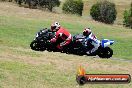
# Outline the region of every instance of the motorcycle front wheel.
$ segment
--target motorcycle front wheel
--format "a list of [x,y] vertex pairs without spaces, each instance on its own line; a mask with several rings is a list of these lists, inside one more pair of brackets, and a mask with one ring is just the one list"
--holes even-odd
[[42,45],[42,43],[37,42],[39,41],[33,40],[30,45],[31,49],[37,51],[43,51],[47,48],[44,47],[44,45]]
[[111,48],[107,47],[103,48],[101,48],[98,53],[98,56],[101,58],[108,58],[112,57],[113,53],[113,50]]

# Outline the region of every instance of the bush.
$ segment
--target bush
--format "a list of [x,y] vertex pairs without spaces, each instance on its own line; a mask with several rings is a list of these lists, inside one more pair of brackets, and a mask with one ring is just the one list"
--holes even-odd
[[116,19],[117,12],[115,8],[115,4],[108,1],[101,1],[103,2],[98,2],[92,6],[90,10],[90,14],[94,20],[109,24],[113,24]]
[[23,4],[23,3],[28,5],[29,8],[36,8],[37,7],[46,8],[50,11],[52,11],[53,7],[58,6],[60,5],[60,1],[58,0],[16,0],[16,1],[19,5]]
[[83,1],[81,0],[66,0],[64,4],[63,5],[62,9],[64,13],[76,14],[82,16],[83,6]]
[[53,7],[58,6],[60,5],[60,1],[58,0],[46,0],[48,1],[47,3],[47,7],[51,12],[53,8]]
[[124,13],[124,19],[123,23],[126,27],[130,27],[132,30],[132,4],[131,2],[131,6],[130,10],[125,10]]
[[1,1],[5,1],[12,2],[14,0],[0,0]]

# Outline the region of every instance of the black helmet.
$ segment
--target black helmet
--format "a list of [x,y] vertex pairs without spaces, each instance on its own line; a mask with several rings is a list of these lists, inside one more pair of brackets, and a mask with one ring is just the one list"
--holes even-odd
[[84,36],[88,36],[91,32],[90,28],[85,28],[83,32],[83,34]]

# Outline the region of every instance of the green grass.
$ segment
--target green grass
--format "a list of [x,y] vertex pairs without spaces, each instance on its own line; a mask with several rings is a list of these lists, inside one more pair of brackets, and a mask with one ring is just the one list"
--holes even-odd
[[[56,79],[54,79],[57,74],[59,78],[59,74],[60,76],[62,74],[60,74],[55,69],[54,71],[54,66],[52,65],[48,65],[44,66],[46,65],[35,66],[31,65],[18,62],[11,62],[5,61],[7,62],[2,61],[4,62],[0,62],[0,67],[1,71],[0,73],[2,74],[1,77],[3,81],[1,81],[1,85],[4,86],[12,87],[25,88],[25,87],[28,88],[34,88],[32,87],[37,88],[42,88],[46,85],[49,85],[49,87],[56,86],[56,88],[57,88],[57,85],[55,85],[56,83],[60,83],[62,82],[59,82],[64,80],[67,78],[65,77],[62,78],[60,77],[59,80],[61,80],[59,81],[56,81],[59,79]],[[58,86],[62,86],[60,85],[58,85]],[[39,86],[38,84],[39,82]],[[50,85],[51,83],[52,85]]]
[[[1,60],[0,65],[0,86],[6,88],[39,88],[37,87],[42,88],[61,88],[74,88],[78,86],[75,79],[76,73],[76,69],[74,65],[73,63],[72,70],[66,69],[68,70],[58,69],[57,70],[58,66],[54,62],[51,64],[41,64],[37,65],[29,64],[23,62],[15,61],[14,60],[10,61]],[[108,88],[126,88],[130,88],[131,84],[96,84],[87,84],[89,85],[79,86],[83,88],[89,88],[87,87],[94,88],[103,88],[105,85]],[[91,73],[89,74],[96,73],[102,74],[111,73],[117,73],[115,74],[121,73],[125,73],[125,71],[122,71],[118,72],[112,71],[108,72],[106,69],[106,71],[97,69],[93,69],[89,67],[87,67],[87,73]],[[108,61],[106,61],[106,63],[111,63]],[[102,61],[98,61],[101,62],[103,65]],[[66,62],[68,61],[62,60]],[[77,58],[76,58],[77,60],[79,59]],[[121,64],[123,64],[122,62]],[[64,66],[66,66],[65,64]]]
[[[32,41],[34,37],[36,32],[40,30],[39,29],[46,27],[48,27],[49,29],[50,23],[52,21],[44,21],[40,20],[38,21],[33,19],[29,20],[15,17],[0,16],[1,23],[0,26],[0,38],[1,36],[0,43],[1,41],[0,45],[5,46],[15,47],[19,47],[30,48],[29,46],[31,41]],[[80,23],[82,24],[75,22],[77,23],[72,23],[64,22],[64,21],[60,23],[66,28],[70,30],[69,31],[73,34],[81,33],[84,27],[91,27],[94,33],[98,35],[96,36],[100,39],[106,38],[111,39],[112,39],[116,42],[115,43],[112,47],[114,51],[114,57],[117,57],[127,59],[132,59],[132,46],[131,41],[132,43],[131,36],[132,38],[131,32],[132,30],[127,29],[120,27],[113,27],[109,25],[99,24],[96,25],[91,23],[92,22],[86,23]],[[101,26],[102,25],[104,26]]]

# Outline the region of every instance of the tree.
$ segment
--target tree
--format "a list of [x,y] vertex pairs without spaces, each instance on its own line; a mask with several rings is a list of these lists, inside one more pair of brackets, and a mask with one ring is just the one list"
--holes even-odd
[[124,19],[123,23],[126,27],[130,27],[132,30],[132,2],[131,5],[130,10],[125,10],[123,16],[124,14]]

